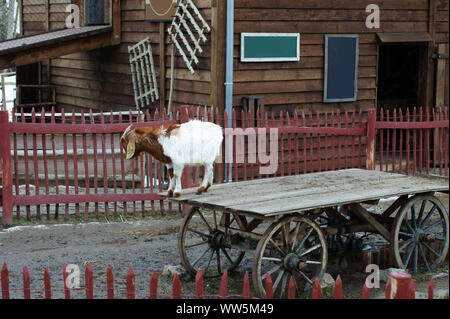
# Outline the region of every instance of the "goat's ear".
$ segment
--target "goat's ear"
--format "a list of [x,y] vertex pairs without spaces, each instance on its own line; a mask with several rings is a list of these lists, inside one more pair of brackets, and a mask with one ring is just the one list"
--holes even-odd
[[127,160],[132,159],[135,153],[136,146],[135,145],[135,141],[133,140],[129,140],[127,145],[127,149],[126,158]]

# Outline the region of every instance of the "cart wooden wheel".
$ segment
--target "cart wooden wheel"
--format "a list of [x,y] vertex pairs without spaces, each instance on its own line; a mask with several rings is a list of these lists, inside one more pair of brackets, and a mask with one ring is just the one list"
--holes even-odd
[[179,252],[182,264],[187,271],[194,277],[198,269],[201,269],[205,278],[220,276],[226,268],[232,272],[239,264],[244,256],[245,252],[232,247],[232,242],[237,240],[236,236],[231,235],[227,230],[230,228],[240,229],[236,221],[229,213],[216,212],[216,211],[206,213],[194,207],[184,218],[180,228],[178,239],[178,244]]
[[287,216],[271,224],[259,241],[256,249],[253,264],[253,272],[252,277],[254,286],[258,295],[264,298],[266,297],[265,284],[266,273],[269,273],[273,281],[273,289],[274,297],[279,298],[286,298],[290,277],[294,279],[296,291],[296,296],[302,296],[312,287],[315,278],[321,279],[325,271],[327,263],[327,249],[325,237],[318,224],[306,217],[302,216]]
[[392,227],[391,236],[391,248],[393,257],[397,267],[404,269],[409,269],[412,273],[416,273],[422,264],[428,272],[429,271],[439,266],[445,258],[449,247],[449,218],[445,208],[437,198],[431,195],[417,195],[410,198],[399,211],[396,216]]

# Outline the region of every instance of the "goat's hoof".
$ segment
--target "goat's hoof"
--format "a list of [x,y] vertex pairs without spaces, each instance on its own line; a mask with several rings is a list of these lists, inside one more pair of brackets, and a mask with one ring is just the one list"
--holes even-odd
[[175,194],[174,192],[174,197],[180,197],[181,195],[181,193],[180,192],[176,192]]
[[174,196],[172,195],[174,195],[173,190],[169,190],[167,195],[169,198]]
[[206,189],[202,186],[197,189],[197,194],[202,194],[205,190]]
[[208,184],[204,191],[207,192],[208,190],[211,186],[211,185],[209,182]]

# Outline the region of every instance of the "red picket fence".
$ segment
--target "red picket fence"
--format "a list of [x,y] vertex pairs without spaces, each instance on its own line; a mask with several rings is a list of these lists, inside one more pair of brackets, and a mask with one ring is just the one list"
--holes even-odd
[[391,111],[381,109],[379,113],[375,126],[378,136],[376,157],[378,162],[378,169],[391,172],[416,175],[416,173],[429,174],[433,174],[443,176],[448,176],[449,160],[449,120],[447,107],[429,110],[429,108],[424,109],[415,107],[411,110],[407,108],[405,112],[400,108],[396,108]]
[[[227,269],[222,275],[218,294],[205,294],[202,270],[198,270],[195,279],[195,294],[183,294],[179,276],[175,273],[173,277],[171,294],[158,294],[158,275],[154,270],[149,281],[149,291],[136,290],[134,271],[130,265],[127,275],[124,288],[120,289],[115,286],[112,268],[109,264],[106,271],[106,287],[94,287],[94,276],[91,264],[86,265],[84,277],[84,287],[76,288],[69,288],[67,281],[68,276],[66,263],[62,268],[63,290],[52,287],[50,274],[47,268],[44,269],[44,288],[30,288],[30,274],[27,266],[23,266],[23,284],[21,288],[10,288],[10,274],[6,263],[4,263],[1,272],[1,290],[3,299],[10,299],[12,291],[21,291],[24,299],[31,299],[31,292],[44,291],[44,299],[52,299],[52,292],[64,292],[64,299],[70,299],[73,291],[85,291],[85,299],[91,299],[98,298],[98,294],[106,295],[106,299],[113,299],[124,293],[127,299],[134,299],[138,296],[152,299],[163,298],[182,299],[202,299],[206,298],[213,299],[255,299],[250,294],[250,282],[248,272],[245,273],[242,284],[242,294],[229,294],[228,289],[229,278]],[[415,293],[414,282],[410,274],[403,272],[392,272],[385,287],[385,299],[415,299]],[[333,299],[343,299],[343,281],[338,275],[333,288]],[[273,291],[273,280],[268,272],[265,277],[266,298],[271,299],[275,298]],[[311,299],[322,299],[322,290],[317,278],[314,283],[311,295]],[[288,287],[288,299],[296,299],[295,284],[291,276]],[[367,279],[362,288],[362,299],[370,299],[370,288]],[[434,280],[430,279],[428,287],[428,299],[434,299]],[[390,289],[393,285],[396,289]]]
[[[218,111],[205,110],[201,107],[183,106],[176,113],[173,109],[169,114],[178,114],[171,118],[165,109],[161,115],[156,111],[153,116],[148,112],[115,112],[94,114],[92,110],[79,113],[45,113],[44,108],[38,114],[33,110],[31,114],[14,114],[12,121],[8,121],[8,113],[1,111],[0,135],[10,136],[10,140],[1,138],[0,155],[2,159],[3,206],[2,225],[12,225],[13,207],[16,207],[16,219],[24,213],[29,220],[33,209],[37,218],[41,219],[41,207],[45,207],[47,218],[59,216],[60,205],[64,206],[64,218],[68,220],[70,212],[87,220],[92,207],[97,218],[101,207],[107,219],[113,210],[114,218],[120,213],[120,205],[126,218],[131,205],[135,217],[139,208],[143,217],[149,209],[153,215],[157,210],[155,206],[159,201],[159,211],[172,213],[172,203],[165,203],[157,194],[167,187],[167,173],[164,166],[145,153],[136,160],[125,162],[119,136],[131,124],[158,126],[165,124],[182,123],[194,118],[216,123],[226,128],[228,124],[227,112],[220,116]],[[226,141],[223,145],[221,160],[215,167],[215,183],[279,176],[345,168],[365,167],[365,153],[364,142],[368,124],[362,121],[362,112],[335,112],[320,114],[294,112],[292,116],[288,112],[257,114],[233,111],[231,131],[224,130],[225,142],[231,135],[233,146],[233,163],[227,163]],[[273,173],[261,174],[260,168],[266,165],[256,154],[256,144],[261,136],[267,137],[266,154],[270,154],[270,131],[275,127],[277,131],[277,158],[276,169]],[[203,169],[191,168],[184,171],[182,188],[198,186]],[[242,162],[237,160],[237,145],[244,149]],[[84,205],[84,213],[80,212],[80,205]]]
[[[393,110],[393,115],[382,110],[378,117],[374,108],[368,111],[367,116],[360,111],[322,113],[304,112],[256,113],[233,110],[231,118],[209,108],[183,106],[178,110],[163,110],[163,114],[146,112],[115,112],[94,114],[92,110],[79,113],[45,113],[43,108],[40,113],[15,114],[10,122],[6,111],[0,111],[0,136],[11,136],[0,140],[0,163],[2,186],[0,195],[3,212],[2,225],[11,225],[15,206],[17,219],[24,213],[29,220],[33,211],[37,218],[41,219],[41,207],[45,207],[47,218],[59,216],[60,205],[64,206],[64,218],[68,220],[70,212],[87,220],[92,208],[98,218],[100,209],[108,219],[112,209],[114,218],[123,213],[127,217],[131,208],[134,217],[140,209],[141,215],[172,212],[172,203],[165,203],[158,194],[169,185],[166,168],[146,153],[132,161],[125,161],[120,141],[120,135],[130,124],[156,126],[167,124],[182,123],[195,118],[216,123],[226,128],[231,120],[230,130],[224,128],[224,140],[220,160],[215,167],[215,183],[219,183],[349,168],[377,169],[408,174],[424,173],[448,176],[448,114],[447,107],[431,111],[415,108],[404,115],[400,109]],[[260,158],[259,144],[263,137],[267,141],[265,155],[272,155],[270,133],[276,129],[276,169],[269,173],[262,173],[261,169],[269,164]],[[182,177],[183,188],[198,186],[204,169],[187,168]],[[84,213],[79,211],[84,204]]]

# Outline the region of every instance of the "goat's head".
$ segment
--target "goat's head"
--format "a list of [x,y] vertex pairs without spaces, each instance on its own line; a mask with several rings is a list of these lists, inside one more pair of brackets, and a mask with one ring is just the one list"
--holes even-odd
[[161,133],[160,129],[152,127],[137,127],[131,130],[131,124],[123,134],[121,138],[121,144],[126,152],[126,159],[128,160],[133,158],[139,155],[142,151],[146,151],[152,154],[151,150],[153,147],[159,145],[157,140]]

